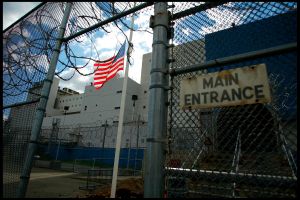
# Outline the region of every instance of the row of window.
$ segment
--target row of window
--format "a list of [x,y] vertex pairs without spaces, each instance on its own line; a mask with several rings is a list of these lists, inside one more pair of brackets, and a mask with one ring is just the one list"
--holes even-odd
[[[115,93],[122,93],[122,90],[118,91]],[[144,92],[145,93],[147,93],[146,89]]]
[[[115,107],[115,110],[120,109],[120,107]],[[85,105],[84,110],[87,110],[87,106],[86,107]],[[143,106],[143,109],[147,108],[145,107],[147,106]],[[97,103],[96,106],[97,108]],[[72,106],[73,108],[73,105]]]
[[[69,102],[70,101],[71,102],[73,100],[79,100],[79,98],[80,97],[76,97],[75,99],[75,96],[72,100],[72,98],[58,101],[61,103],[65,102]],[[122,90],[118,91],[115,93],[122,93]],[[147,91],[144,91],[144,93],[147,93]],[[81,99],[82,99],[82,95],[80,98]],[[96,105],[97,107],[97,104]]]
[[[72,107],[79,107],[82,105],[80,104],[77,106],[77,104],[69,106]],[[120,107],[115,107],[115,110],[120,109]],[[85,105],[84,110],[87,110],[87,106],[86,107]],[[147,106],[143,106],[143,109],[147,108],[145,107]],[[96,106],[97,108],[97,103]]]
[[[79,98],[80,97],[75,98],[75,96],[72,100],[72,98],[64,100],[60,100],[60,103],[66,102],[74,100],[79,100]],[[122,93],[122,90],[120,90],[115,93]],[[144,93],[147,93],[147,91],[144,91]],[[81,99],[82,99],[82,95],[80,98]],[[96,106],[97,106],[97,105],[96,104]]]
[[[70,102],[73,100],[79,100],[79,98],[79,97],[74,98],[76,97],[64,100],[60,100],[60,103],[65,102],[71,101]],[[80,98],[81,99],[82,99],[82,95]]]
[[[69,106],[72,107],[81,107],[81,104],[77,105],[77,104]],[[67,107],[69,107],[68,105]]]

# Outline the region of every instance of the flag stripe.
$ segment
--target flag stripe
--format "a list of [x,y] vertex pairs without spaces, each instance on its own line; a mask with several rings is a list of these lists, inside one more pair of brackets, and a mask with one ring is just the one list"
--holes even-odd
[[109,72],[113,71],[120,66],[122,66],[124,64],[123,60],[119,60],[118,62],[113,64],[114,65],[111,65],[109,69],[103,69],[99,70],[95,73],[95,77],[97,77],[97,75],[101,75],[111,73]]
[[[107,67],[103,68],[99,68],[98,70],[95,74],[95,75],[104,74],[109,71],[110,71],[114,70],[111,68],[115,68],[115,66],[120,64],[124,64],[124,61],[120,59],[117,61],[117,62]],[[110,69],[112,70],[107,70]]]
[[108,80],[115,75],[116,75],[117,72],[121,70],[123,70],[123,66],[121,67],[114,70],[116,71],[114,71],[106,76],[107,77],[101,77],[93,79],[96,81],[94,82],[106,82],[104,81]]
[[[106,78],[108,79],[105,79],[105,81],[100,80],[96,82],[95,80],[94,85],[96,88],[97,86],[99,90],[103,84],[114,77],[116,74],[117,73],[113,74],[110,76]],[[123,68],[121,68],[117,71],[122,70],[123,70]]]
[[94,84],[93,84],[96,89],[100,89],[105,83],[106,82],[111,79],[116,75],[118,71],[123,70],[124,61],[125,51],[125,43],[126,45],[125,41],[119,50],[116,56],[114,56],[102,62],[101,61],[97,62],[94,64],[94,68],[96,71],[94,75]]
[[118,68],[123,66],[124,64],[124,62],[122,62],[118,63],[117,65],[115,65],[110,69],[105,70],[96,72],[94,78],[96,78],[108,76],[112,73]]
[[106,76],[96,77],[94,79],[95,82],[104,82],[110,79],[110,77],[114,76],[118,71],[123,70],[123,66],[122,66],[118,68],[117,68],[111,73]]
[[97,68],[104,66],[105,67],[113,62],[111,60],[110,62],[102,63],[95,63],[94,66],[95,68],[99,67]]

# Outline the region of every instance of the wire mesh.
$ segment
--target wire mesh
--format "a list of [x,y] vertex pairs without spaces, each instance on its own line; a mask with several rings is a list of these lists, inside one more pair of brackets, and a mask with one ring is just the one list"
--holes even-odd
[[[114,147],[116,142],[117,126],[115,125],[109,125],[93,126],[86,124],[78,126],[63,126],[59,123],[55,123],[52,127],[47,128],[43,127],[39,140],[39,144],[40,144],[38,152],[41,160],[58,160],[64,163],[73,163],[73,168],[68,167],[75,172],[86,173],[88,169],[93,169],[112,168],[114,161]],[[143,152],[145,148],[145,140],[147,133],[147,124],[142,122],[136,122],[129,124],[124,124],[124,129],[123,138],[121,146],[122,149],[120,159],[120,168],[136,171],[141,172],[143,161]]]
[[[38,100],[40,96],[40,91],[37,86],[42,84],[48,71],[49,65],[57,38],[58,31],[63,17],[66,4],[65,2],[47,2],[7,29],[3,33],[3,105],[7,107],[3,111],[3,124],[5,124],[3,135],[5,140],[4,151],[4,178],[5,182],[4,191],[5,197],[16,197],[16,191],[24,161],[27,146],[29,142],[32,125],[37,104],[32,102]],[[99,27],[63,43],[55,74],[59,78],[64,81],[61,85],[63,87],[73,85],[69,82],[75,76],[81,84],[80,92],[84,91],[86,85],[92,82],[92,76],[94,73],[93,63],[97,60],[102,60],[112,55],[127,38],[130,27],[129,15],[125,15],[121,18],[117,18],[111,22],[103,25]],[[74,2],[65,33],[65,38],[73,35],[100,22],[104,22],[109,19],[117,15],[144,3],[142,2]],[[130,46],[132,54],[128,54],[128,60],[137,67],[140,63],[135,61],[139,58],[144,50],[140,51],[141,47],[150,49],[150,45],[140,44],[142,38],[152,38],[152,34],[147,23],[142,19],[149,18],[152,8],[150,7],[145,7],[134,12],[136,23],[132,30],[140,34],[141,39],[133,43],[134,47]],[[49,151],[53,145],[58,145],[57,140],[57,130],[40,130],[44,134],[50,134]],[[114,50],[104,52],[101,40],[107,35],[112,35],[109,42],[109,48]],[[94,138],[83,144],[88,148],[94,148]],[[97,131],[86,130],[87,133],[93,132],[95,137],[101,137]],[[12,106],[13,104],[26,102],[30,103],[22,106]],[[69,142],[70,138],[64,136],[61,141]],[[134,150],[130,158],[134,160]],[[133,167],[131,161],[129,167]],[[74,146],[76,141],[72,140]],[[74,90],[79,89],[70,87]],[[83,76],[90,76],[86,78]]]
[[[222,65],[204,70],[171,77],[171,84],[173,89],[170,93],[169,126],[169,145],[166,163],[166,187],[169,197],[213,197],[217,196],[228,197],[296,197],[295,182],[297,178],[297,144],[296,91],[297,87],[296,70],[297,57],[294,51],[227,65]],[[296,42],[296,21],[297,2],[231,2],[174,20],[174,37],[172,41],[176,46],[170,50],[171,57],[175,59],[169,68],[178,69],[220,58]],[[3,33],[3,102],[5,106],[20,102],[36,100],[39,96],[40,91],[30,89],[42,83],[48,70],[59,27],[64,13],[65,3],[48,2]],[[271,88],[272,100],[269,104],[257,104],[196,110],[180,110],[179,105],[180,81],[187,77],[241,67],[265,63]],[[94,72],[93,65],[94,61],[104,59],[113,54],[126,39],[129,31],[129,14],[74,38],[63,43],[55,75],[62,80],[68,82],[77,75],[86,82],[91,82],[91,76]],[[33,103],[24,106],[19,106],[3,110],[4,162],[4,197],[15,197],[17,184],[24,161],[26,149],[29,141],[33,118],[37,104]],[[105,135],[104,127],[86,126],[62,127],[55,126],[41,130],[40,141],[40,151],[49,154],[54,159],[68,160],[73,156],[66,153],[64,149],[84,149],[103,148],[108,141],[113,144],[116,131],[116,126],[107,127]],[[141,2],[74,2],[64,37],[69,37],[84,30],[143,3]],[[134,12],[136,23],[133,29],[138,36],[133,36],[133,47],[127,56],[136,74],[136,67],[142,64],[139,59],[145,51],[151,51],[152,33],[148,21],[154,8],[150,6]],[[204,4],[203,2],[173,2],[172,14],[176,15]],[[138,160],[136,151],[128,151],[123,155],[126,167],[137,168],[136,164],[127,160]],[[123,146],[128,149],[137,145],[135,137],[124,139]],[[147,129],[145,125],[140,127],[140,149],[145,141]],[[79,159],[98,159],[98,154],[93,157],[85,157],[83,153]],[[104,49],[108,43],[116,49],[107,51]],[[110,35],[110,42],[103,41],[103,35]],[[131,133],[134,126],[127,126],[125,132]]]
[[27,149],[30,138],[32,122],[24,119],[28,118],[33,118],[34,112],[36,105],[30,105],[30,109],[22,107],[15,107],[11,109],[11,114],[9,120],[3,120],[3,198],[16,198],[16,189],[18,186],[20,178],[21,170],[23,168]]
[[[166,169],[166,183],[165,187],[169,197],[296,197],[295,187],[297,178],[297,142],[296,91],[297,87],[296,70],[297,57],[295,52],[289,52],[278,55],[273,55],[241,62],[229,65],[220,65],[199,71],[176,75],[171,77],[171,84],[173,89],[170,93],[169,126],[168,135],[169,139],[167,159],[165,163]],[[217,59],[274,47],[284,44],[296,42],[296,17],[297,3],[293,2],[231,2],[175,20],[173,44],[176,46],[170,50],[170,57],[176,60],[169,65],[171,69],[187,68],[193,65]],[[269,82],[271,88],[272,102],[265,104],[254,104],[202,109],[180,109],[180,83],[185,78],[225,70],[260,64],[266,63]],[[191,8],[193,3],[177,3],[171,14],[183,12],[182,7]]]
[[[62,81],[63,85],[72,79],[75,80],[81,77],[87,82],[92,82],[95,71],[96,70],[93,65],[96,61],[102,61],[108,59],[112,55],[116,54],[121,45],[126,41],[129,43],[128,37],[130,29],[134,30],[133,39],[128,46],[127,56],[127,60],[131,65],[131,69],[128,76],[139,83],[139,77],[137,77],[135,72],[140,69],[142,54],[150,50],[152,38],[152,32],[145,20],[149,18],[153,11],[153,7],[149,6],[134,12],[134,19],[135,19],[133,28],[130,27],[130,22],[129,15],[119,18],[113,21],[74,38],[66,42],[62,49],[57,67],[56,74]],[[113,16],[134,7],[134,3],[115,3],[115,4],[106,2],[92,3],[81,2],[74,5],[74,9],[72,10],[67,30],[66,37],[74,34],[86,28],[108,19]],[[119,76],[123,76],[124,72],[119,72]],[[83,91],[84,87],[84,86],[77,89]],[[141,3],[136,3],[135,6],[141,5]],[[89,20],[92,16],[93,20]]]
[[[28,94],[28,89],[38,82],[43,81],[47,72],[58,32],[58,28],[62,20],[65,3],[48,2],[3,33],[3,93],[4,105],[9,105],[21,102],[25,100]],[[80,75],[90,75],[94,73],[94,69],[84,73],[78,69],[84,68],[88,64],[85,60],[91,61],[102,60],[103,56],[99,56],[99,47],[93,46],[96,38],[117,31],[121,32],[123,37],[118,39],[119,43],[123,43],[127,37],[124,31],[129,30],[129,15],[104,25],[87,33],[73,39],[74,43],[69,45],[69,41],[63,45],[64,47],[61,51],[66,54],[60,56],[59,63],[55,74],[60,78],[64,80],[69,80],[74,76],[75,70],[71,77],[62,73],[75,68]],[[70,36],[95,24],[106,20],[135,6],[132,2],[120,2],[116,3],[102,2],[75,2],[67,25],[65,37]],[[151,38],[151,32],[144,22],[138,21],[136,26],[133,29],[140,32],[147,32]],[[152,8],[148,7],[135,12],[136,17],[143,15],[139,20],[150,16]],[[79,53],[73,49],[77,48],[76,43],[80,45],[87,52],[87,45],[90,50],[90,55],[83,52]],[[9,113],[8,110],[3,114],[7,117]],[[99,35],[92,38],[96,31]],[[120,45],[114,44],[117,50]],[[112,25],[119,27],[113,29]],[[136,6],[142,4],[137,2]]]

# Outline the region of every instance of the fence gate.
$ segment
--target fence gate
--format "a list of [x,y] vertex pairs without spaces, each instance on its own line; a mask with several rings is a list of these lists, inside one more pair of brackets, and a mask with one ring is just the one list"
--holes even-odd
[[167,157],[165,165],[166,175],[165,187],[168,197],[296,197],[297,167],[297,142],[296,91],[297,87],[296,70],[297,59],[296,54],[297,43],[296,34],[297,22],[296,18],[297,2],[233,2],[221,4],[215,3],[175,3],[171,11],[174,31],[174,36],[172,40],[174,47],[170,49],[169,54],[174,61],[170,65],[170,84],[172,89],[169,94],[168,146]]

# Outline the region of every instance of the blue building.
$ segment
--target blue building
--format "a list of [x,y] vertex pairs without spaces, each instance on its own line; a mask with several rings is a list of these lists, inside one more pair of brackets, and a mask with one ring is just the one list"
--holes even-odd
[[[219,141],[226,137],[227,143],[229,138],[233,144],[237,137],[236,133],[232,133],[232,130],[240,130],[242,135],[252,133],[254,129],[261,130],[255,135],[251,136],[247,143],[242,144],[242,149],[254,150],[253,149],[265,151],[273,151],[279,140],[284,136],[288,145],[296,158],[297,146],[297,132],[296,128],[297,120],[296,116],[297,110],[296,96],[297,84],[297,66],[297,58],[296,51],[254,59],[225,66],[208,69],[208,72],[213,72],[264,63],[266,65],[271,91],[272,102],[267,104],[258,104],[241,106],[237,106],[229,112],[224,112],[220,111],[219,116],[220,119],[225,117],[233,122],[239,120],[242,122],[244,120],[252,121],[252,123],[235,123],[240,127],[232,127],[230,122],[222,124],[222,127],[218,127],[218,139]],[[289,11],[289,12],[237,26],[232,26],[231,28],[212,33],[205,36],[206,60],[207,61],[270,48],[293,43],[297,43],[297,15],[296,11]],[[252,146],[249,144],[251,140],[256,140],[262,146]],[[250,107],[254,111],[250,114],[246,110]],[[226,150],[233,151],[234,145],[233,145]],[[253,120],[257,120],[261,123],[253,123]],[[239,116],[236,112],[240,112]],[[219,146],[225,145],[221,143]]]

